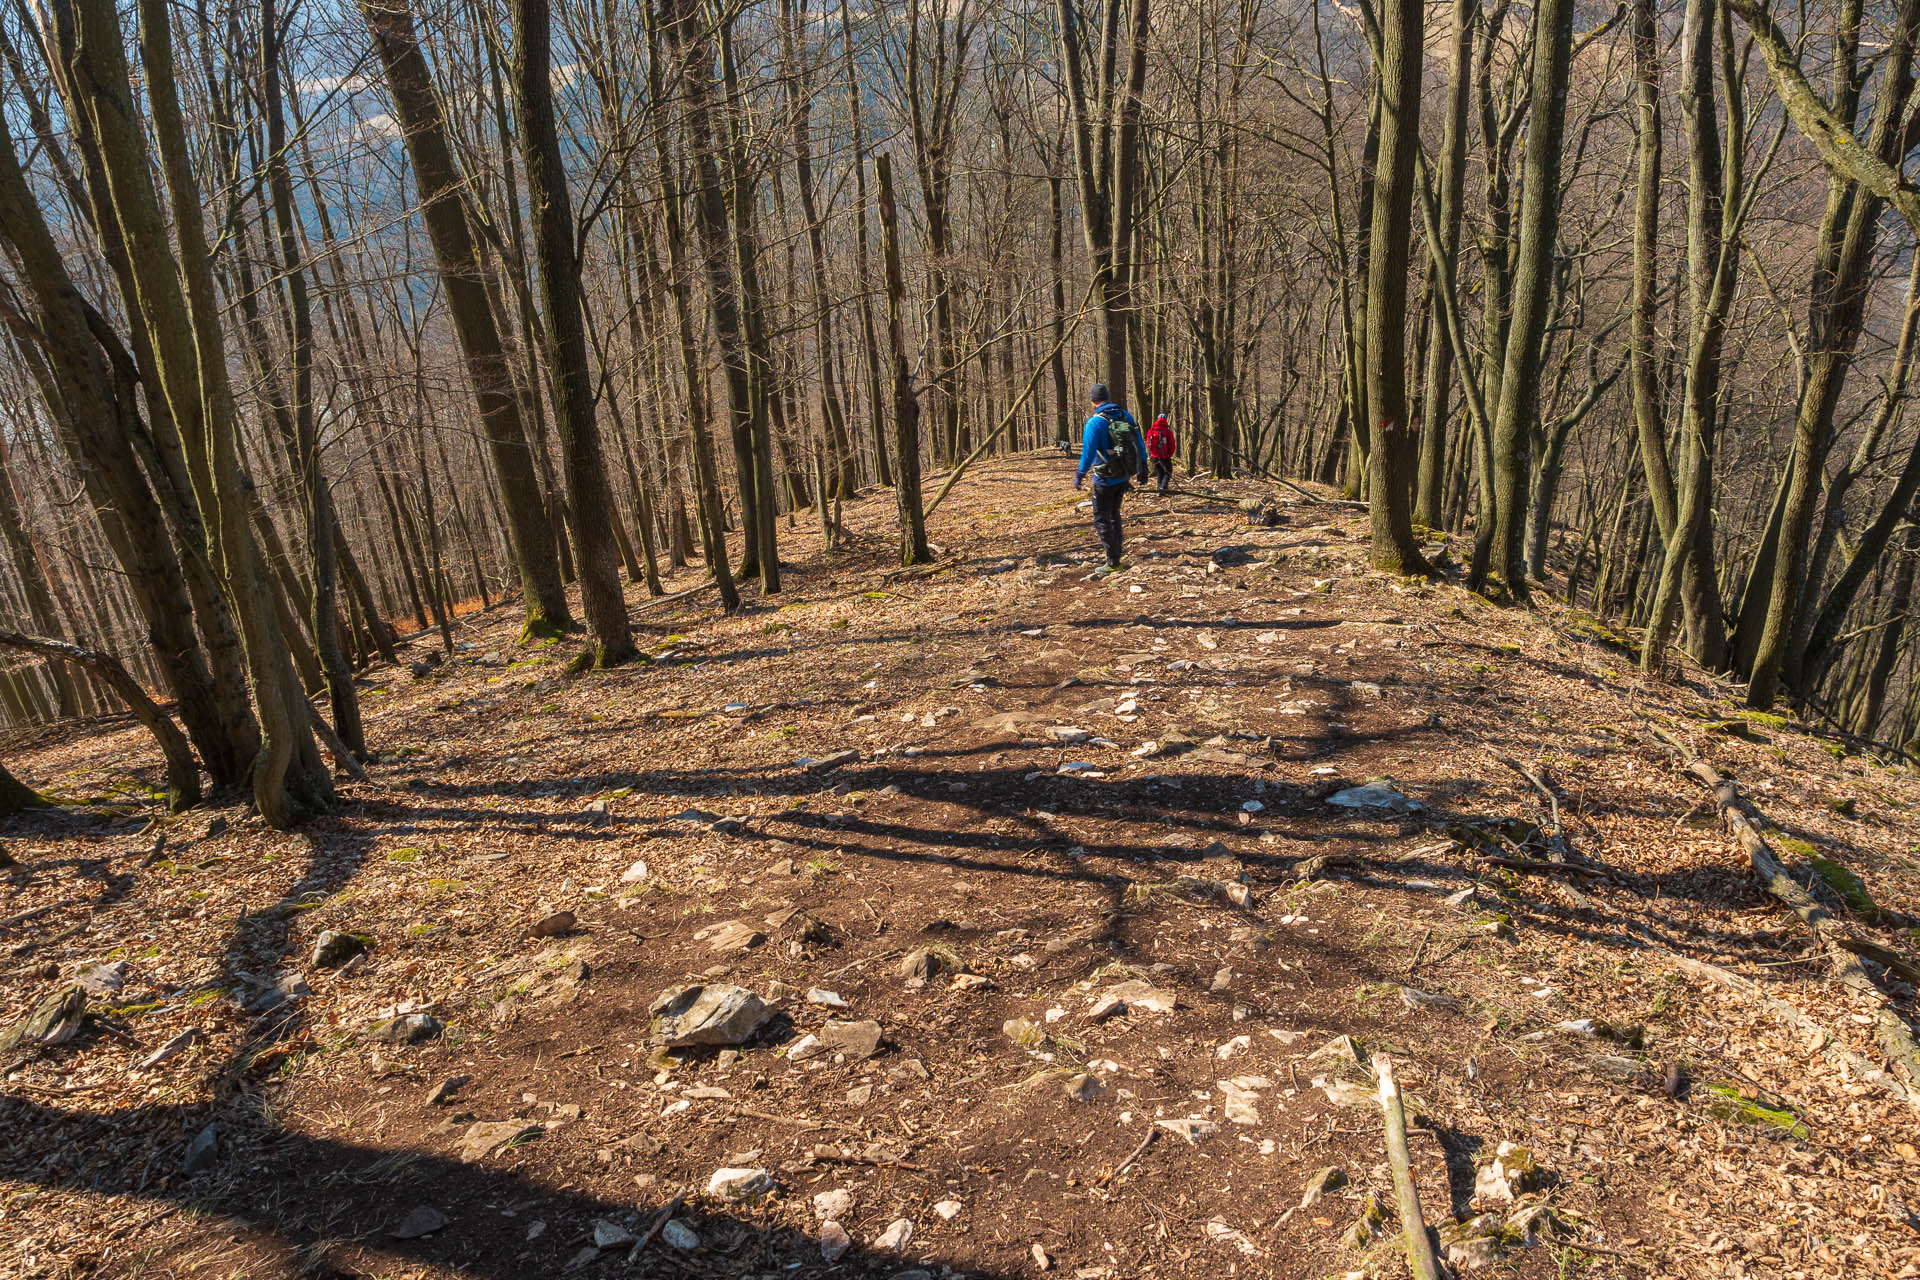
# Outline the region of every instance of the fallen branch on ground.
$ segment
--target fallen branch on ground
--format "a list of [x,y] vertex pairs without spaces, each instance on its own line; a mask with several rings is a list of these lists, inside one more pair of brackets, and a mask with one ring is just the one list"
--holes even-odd
[[9,929],[78,902],[76,898],[67,898],[21,912],[4,919],[0,919],[0,930]]
[[1496,855],[1469,850],[1473,857],[1482,862],[1503,867],[1529,872],[1544,874],[1564,873],[1604,879],[1611,873],[1607,868],[1580,863],[1559,863],[1533,858]]
[[0,629],[0,646],[16,648],[86,668],[99,675],[157,740],[166,762],[169,810],[176,813],[198,803],[202,797],[198,765],[183,734],[168,715],[158,707],[116,657],[105,652],[66,641]]
[[1409,1265],[1417,1280],[1439,1280],[1440,1271],[1424,1219],[1417,1189],[1412,1174],[1404,1108],[1390,1059],[1383,1055],[1374,1060],[1374,1071],[1378,1084],[1378,1099],[1382,1107],[1387,1147],[1393,1173],[1397,1204],[1404,1234]]
[[656,598],[630,609],[629,616],[636,616],[691,597],[699,593],[713,589],[717,586],[717,577],[688,589]]
[[1839,1044],[1833,1034],[1793,1005],[1766,992],[1755,982],[1726,968],[1688,957],[1659,943],[1643,927],[1630,923],[1629,927],[1683,972],[1711,981],[1752,1000],[1801,1033],[1817,1040],[1823,1057],[1877,1087],[1915,1110],[1920,1112],[1920,1092],[1910,1088],[1877,1065]]
[[363,765],[316,709],[310,707],[312,728],[334,761],[334,766],[356,781],[365,781],[368,777]]
[[1561,813],[1558,798],[1537,771],[1512,759],[1496,756],[1499,761],[1525,778],[1546,801],[1550,810],[1550,835],[1560,837],[1562,833]]
[[1714,797],[1718,813],[1731,830],[1767,890],[1801,919],[1826,951],[1829,966],[1841,985],[1873,1011],[1876,1044],[1894,1067],[1913,1081],[1920,1081],[1920,1045],[1883,990],[1872,979],[1848,943],[1858,940],[1795,880],[1789,876],[1766,841],[1757,812],[1741,797],[1735,785],[1678,739],[1655,726],[1650,726],[1657,737],[1680,753],[1686,762],[1683,770],[1707,787]]

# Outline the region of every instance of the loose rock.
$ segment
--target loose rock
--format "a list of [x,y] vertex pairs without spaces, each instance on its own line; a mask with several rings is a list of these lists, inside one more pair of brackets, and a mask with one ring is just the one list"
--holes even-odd
[[8,1052],[26,1044],[52,1045],[66,1042],[77,1033],[85,1018],[86,994],[80,986],[70,986],[45,998],[22,1020],[0,1035],[0,1053]]
[[437,1106],[446,1104],[460,1088],[469,1082],[470,1077],[463,1075],[452,1075],[441,1080],[427,1095],[425,1101],[427,1106]]
[[596,1249],[605,1250],[631,1247],[635,1242],[636,1238],[630,1230],[620,1224],[604,1219],[596,1219],[592,1225],[592,1240]]
[[766,940],[765,934],[745,921],[735,920],[695,932],[695,941],[705,941],[711,951],[718,953],[737,953],[746,951],[762,945]]
[[1197,1146],[1201,1138],[1209,1136],[1218,1131],[1218,1125],[1211,1121],[1193,1117],[1185,1118],[1162,1119],[1155,1122],[1159,1127],[1179,1136],[1192,1145]]
[[666,1222],[660,1233],[661,1240],[672,1248],[683,1251],[692,1251],[700,1246],[699,1236],[686,1224],[676,1219]]
[[414,1044],[437,1037],[445,1031],[445,1025],[440,1019],[424,1013],[412,1013],[377,1022],[367,1029],[366,1035],[369,1040],[385,1043]]
[[839,1222],[829,1220],[821,1224],[820,1235],[820,1251],[822,1259],[830,1264],[836,1262],[851,1249],[854,1242]]
[[881,1025],[876,1020],[850,1021],[833,1021],[829,1020],[818,1034],[820,1042],[827,1050],[845,1055],[848,1061],[859,1061],[872,1056],[878,1051],[883,1035]]
[[1090,1020],[1098,1021],[1121,1012],[1133,1012],[1172,1013],[1177,1006],[1177,999],[1171,991],[1159,988],[1143,980],[1131,980],[1116,985],[1105,990],[1089,1011]]
[[1347,1186],[1349,1180],[1344,1171],[1334,1166],[1328,1166],[1318,1171],[1307,1183],[1300,1203],[1301,1209],[1311,1207],[1327,1196]]
[[922,987],[946,967],[946,962],[940,954],[925,948],[910,951],[903,959],[899,969],[899,974],[910,988]]
[[464,1162],[476,1162],[518,1141],[539,1137],[545,1132],[540,1126],[518,1121],[498,1121],[494,1122],[477,1122],[469,1126],[456,1147],[459,1155]]
[[86,967],[74,977],[77,985],[88,994],[96,996],[107,996],[119,992],[126,986],[129,968],[125,960]]
[[854,1197],[850,1191],[843,1189],[835,1189],[818,1193],[813,1197],[812,1202],[816,1215],[823,1223],[837,1220],[850,1212],[854,1203]]
[[1087,1073],[1077,1073],[1068,1077],[1063,1083],[1064,1091],[1069,1099],[1078,1102],[1090,1102],[1105,1092],[1105,1085],[1097,1076]]
[[695,984],[670,989],[660,994],[649,1008],[656,1038],[667,1047],[730,1046],[745,1042],[773,1016],[774,1009],[754,993],[732,984]]
[[324,930],[317,936],[311,959],[314,968],[336,968],[345,964],[367,948],[364,940],[347,932],[335,930]]
[[707,1188],[708,1195],[735,1204],[754,1203],[774,1188],[774,1178],[768,1170],[756,1168],[720,1168],[711,1175]]
[[180,1167],[183,1174],[190,1175],[210,1167],[217,1157],[219,1136],[216,1123],[209,1123],[197,1133],[186,1149]]
[[403,1240],[417,1239],[438,1231],[447,1226],[450,1220],[442,1211],[431,1205],[420,1205],[412,1209],[389,1233],[393,1238]]
[[1342,790],[1327,798],[1327,803],[1339,807],[1359,809],[1366,808],[1381,808],[1397,813],[1421,812],[1425,806],[1384,783],[1376,782]]
[[903,1252],[912,1238],[915,1229],[910,1219],[900,1218],[893,1221],[874,1242],[874,1249],[890,1252]]
[[1518,1195],[1537,1188],[1541,1177],[1540,1169],[1528,1149],[1509,1141],[1502,1141],[1497,1148],[1493,1159],[1477,1171],[1473,1199],[1486,1204],[1513,1203]]

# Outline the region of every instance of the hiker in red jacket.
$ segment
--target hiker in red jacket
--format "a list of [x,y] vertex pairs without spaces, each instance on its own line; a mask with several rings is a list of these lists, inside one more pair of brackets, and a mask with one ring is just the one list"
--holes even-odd
[[1163,495],[1168,493],[1173,469],[1173,459],[1177,450],[1177,438],[1166,416],[1162,414],[1156,418],[1146,434],[1146,449],[1158,486],[1158,492]]

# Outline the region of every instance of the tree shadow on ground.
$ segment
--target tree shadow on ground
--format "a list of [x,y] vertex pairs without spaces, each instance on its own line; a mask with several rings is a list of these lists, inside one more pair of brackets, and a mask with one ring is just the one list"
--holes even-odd
[[[130,1262],[181,1263],[187,1250],[197,1254],[191,1268],[257,1276],[357,1277],[392,1273],[396,1266],[437,1265],[476,1280],[508,1280],[547,1275],[744,1276],[769,1271],[788,1276],[893,1276],[915,1267],[984,1277],[996,1274],[909,1246],[900,1254],[858,1247],[832,1265],[822,1258],[819,1239],[740,1210],[705,1205],[692,1186],[681,1190],[690,1204],[658,1191],[629,1198],[598,1195],[567,1184],[550,1185],[516,1160],[512,1149],[475,1163],[414,1151],[296,1133],[259,1121],[261,1107],[230,1104],[219,1112],[220,1143],[213,1167],[190,1176],[176,1172],[181,1146],[209,1120],[203,1109],[151,1106],[98,1115],[13,1096],[0,1098],[0,1130],[32,1138],[0,1155],[0,1176],[23,1187],[135,1198],[151,1206],[139,1229],[180,1213],[213,1221],[178,1246],[179,1258],[138,1241],[145,1254],[118,1260],[122,1274]],[[612,1223],[638,1237],[659,1223],[668,1209],[701,1240],[694,1250],[676,1249],[657,1236],[629,1263],[630,1248],[592,1249],[595,1222]],[[65,1163],[52,1157],[96,1143],[102,1133],[152,1136],[116,1162]],[[419,1238],[402,1240],[393,1233],[423,1206],[445,1216],[445,1225]],[[125,1227],[95,1244],[112,1256],[112,1240],[132,1233]]]

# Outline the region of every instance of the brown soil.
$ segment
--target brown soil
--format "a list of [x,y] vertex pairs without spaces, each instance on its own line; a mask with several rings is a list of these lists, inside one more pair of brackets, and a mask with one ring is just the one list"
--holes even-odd
[[[936,570],[893,571],[889,492],[850,509],[856,549],[824,557],[811,526],[790,529],[788,593],[721,619],[702,595],[639,615],[653,663],[566,679],[567,646],[517,652],[510,608],[465,618],[455,659],[424,679],[377,668],[364,687],[372,780],[343,784],[340,809],[294,833],[271,832],[241,807],[164,818],[153,801],[159,757],[131,725],[46,737],[7,761],[20,778],[70,803],[4,824],[19,871],[0,874],[0,1027],[91,965],[124,959],[128,977],[75,1039],[0,1064],[0,1275],[769,1276],[935,1273],[1076,1277],[1405,1275],[1395,1225],[1369,1249],[1342,1244],[1368,1192],[1392,1201],[1381,1123],[1362,1068],[1314,1055],[1339,1035],[1394,1061],[1413,1113],[1413,1163],[1430,1223],[1472,1214],[1475,1174],[1503,1141],[1527,1147],[1557,1224],[1493,1265],[1513,1276],[1920,1276],[1920,1172],[1915,1113],[1822,1056],[1835,1044],[1872,1058],[1871,1034],[1793,918],[1773,904],[1649,724],[1693,740],[1789,836],[1858,871],[1883,911],[1851,926],[1914,955],[1916,778],[1769,720],[1732,735],[1727,689],[1643,682],[1603,630],[1554,608],[1501,609],[1463,591],[1368,573],[1362,512],[1284,492],[1280,528],[1248,528],[1234,483],[1129,499],[1129,572],[1090,582],[1094,543],[1059,458],[1037,455],[982,469],[935,516]],[[779,1015],[738,1053],[656,1051],[647,1008],[662,989],[706,979],[778,996]],[[878,1019],[886,1039],[867,1061],[785,1057],[829,1018]],[[676,1197],[700,1248],[590,1249],[598,1218],[644,1233]],[[1826,1029],[1811,1039],[1731,989],[1682,970],[1675,952],[1743,973]],[[843,1189],[854,1249],[835,1269],[821,1261],[814,1194]],[[1174,994],[1176,1009],[1088,1020],[1099,992],[1134,979]],[[1330,806],[1333,792],[1383,778],[1425,807],[1407,816]],[[415,1009],[444,1020],[445,1034],[413,1047],[368,1040],[377,1018]],[[751,1207],[705,1194],[720,1166],[767,1168],[776,1189]],[[470,1162],[458,1150],[471,1123],[522,1120],[539,1135]],[[367,961],[342,972],[307,963],[322,929],[370,938]],[[1558,848],[1583,870],[1541,873],[1486,861]],[[312,995],[262,1013],[257,997],[281,975],[304,976]],[[211,1121],[221,1138],[208,1168],[181,1173],[186,1144]],[[740,919],[765,941],[716,954],[705,930]],[[1726,1104],[1713,1085],[1786,1109],[1788,1130]],[[1304,1184],[1332,1164],[1351,1185],[1301,1209]],[[418,1205],[448,1222],[412,1241],[389,1234]],[[199,1041],[148,1071],[135,1064],[189,1027]],[[910,988],[901,959],[926,947],[940,972]],[[874,1244],[897,1218],[914,1224],[903,1254]],[[530,924],[564,909],[575,929],[533,939]],[[828,771],[801,762],[851,748],[859,760]],[[425,1098],[447,1076],[470,1078],[443,1106]],[[1192,1144],[1156,1119],[1211,1123]],[[1095,740],[1063,746],[1052,727],[1084,727]],[[1914,991],[1875,969],[1908,1013]]]

